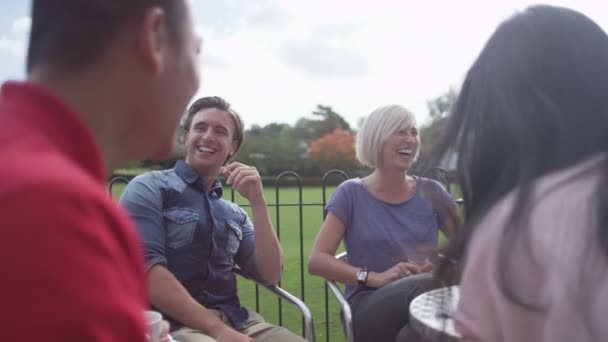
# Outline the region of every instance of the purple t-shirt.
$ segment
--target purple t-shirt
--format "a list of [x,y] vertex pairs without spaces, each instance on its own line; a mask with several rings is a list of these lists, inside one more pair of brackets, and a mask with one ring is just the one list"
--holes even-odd
[[[366,190],[358,178],[345,181],[337,188],[326,208],[328,212],[332,212],[345,225],[346,229],[344,238],[345,248],[348,254],[348,263],[353,266],[365,268],[374,272],[383,272],[401,261],[405,261],[410,254],[417,248],[436,247],[438,242],[438,228],[442,226],[445,217],[431,204],[431,199],[436,199],[446,204],[451,208],[455,208],[456,204],[450,194],[436,181],[424,178],[416,177],[416,188],[412,197],[407,201],[396,204],[387,203],[375,197]],[[354,295],[364,289],[359,287],[346,286],[346,297],[350,302]]]

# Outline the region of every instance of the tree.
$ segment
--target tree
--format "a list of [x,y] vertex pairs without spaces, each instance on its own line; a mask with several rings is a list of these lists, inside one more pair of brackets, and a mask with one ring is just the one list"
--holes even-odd
[[431,119],[430,123],[420,126],[420,132],[421,142],[418,160],[413,167],[413,172],[420,174],[430,167],[438,165],[431,165],[433,157],[433,149],[445,132],[450,111],[457,100],[458,95],[455,89],[451,88],[443,94],[431,100],[427,101],[427,105]]
[[293,128],[287,124],[280,124],[272,123],[263,127],[258,126],[245,132],[244,142],[236,157],[239,161],[256,167],[263,176],[275,176],[283,171],[290,170],[296,170],[304,158],[306,153],[306,144],[300,142],[294,138]]
[[356,167],[357,163],[355,156],[355,136],[352,132],[346,131],[338,127],[331,133],[326,134],[314,141],[310,142],[307,157],[312,161],[316,162],[326,171],[335,168],[348,171]]
[[432,121],[440,120],[448,116],[450,111],[452,107],[456,101],[458,94],[454,88],[451,88],[443,94],[431,100],[427,101],[427,106]]
[[315,140],[327,134],[333,132],[337,127],[348,132],[352,131],[349,124],[345,121],[343,117],[337,113],[330,107],[318,104],[316,109],[312,114],[321,118],[320,120],[313,120],[305,118],[302,118],[298,120],[295,126],[295,137],[308,143],[309,142]]
[[339,128],[345,131],[350,132],[351,130],[350,126],[338,113],[334,112],[331,106],[323,106],[325,105],[317,105],[317,110],[313,111],[313,114],[319,116],[323,118],[324,126],[325,128],[329,128],[333,127],[334,129]]

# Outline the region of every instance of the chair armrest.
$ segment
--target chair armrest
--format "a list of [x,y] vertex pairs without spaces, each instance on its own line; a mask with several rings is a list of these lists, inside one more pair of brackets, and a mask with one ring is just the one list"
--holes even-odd
[[259,285],[265,288],[272,293],[278,297],[285,300],[298,308],[302,314],[305,322],[305,331],[304,331],[306,340],[313,342],[315,341],[314,326],[313,321],[312,314],[310,310],[304,302],[297,297],[293,295],[287,291],[276,285],[267,285],[260,282],[254,279],[251,279],[243,275],[242,271],[238,268],[234,267],[232,272],[246,279],[253,281]]
[[344,296],[341,290],[338,286],[335,281],[326,279],[327,284],[334,294],[334,295],[339,303],[342,312],[346,337],[348,342],[354,341],[354,333],[352,327],[352,314],[351,310],[350,305]]
[[[326,283],[333,293],[340,305],[343,317],[345,334],[348,342],[354,341],[354,334],[352,326],[352,313],[350,305],[343,295],[342,291],[335,281],[326,279]],[[342,261],[347,262],[347,252],[343,252],[336,255],[335,258]]]

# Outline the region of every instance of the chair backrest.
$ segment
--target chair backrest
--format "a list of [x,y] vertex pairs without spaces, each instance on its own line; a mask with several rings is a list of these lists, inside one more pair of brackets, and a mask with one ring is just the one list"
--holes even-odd
[[[452,187],[450,174],[446,170],[439,167],[431,167],[423,172],[422,177],[433,179],[437,181],[442,184],[449,193],[451,193]],[[458,205],[461,206],[465,203],[462,198],[454,199]]]
[[437,181],[443,185],[448,192],[451,192],[451,183],[449,175],[447,171],[439,167],[431,167],[423,172],[422,177],[433,179]]

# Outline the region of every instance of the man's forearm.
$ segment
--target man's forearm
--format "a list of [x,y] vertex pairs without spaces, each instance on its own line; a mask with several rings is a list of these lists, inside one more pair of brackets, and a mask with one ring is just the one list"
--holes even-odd
[[265,200],[261,200],[252,204],[253,222],[255,229],[255,257],[256,271],[263,279],[268,284],[276,284],[280,281],[282,266],[282,248],[274,231],[266,205]]
[[147,281],[151,303],[156,307],[162,311],[186,326],[191,328],[200,330],[212,336],[222,328],[227,326],[207,309],[194,299],[174,276],[171,272],[161,265],[155,265],[147,272]]

